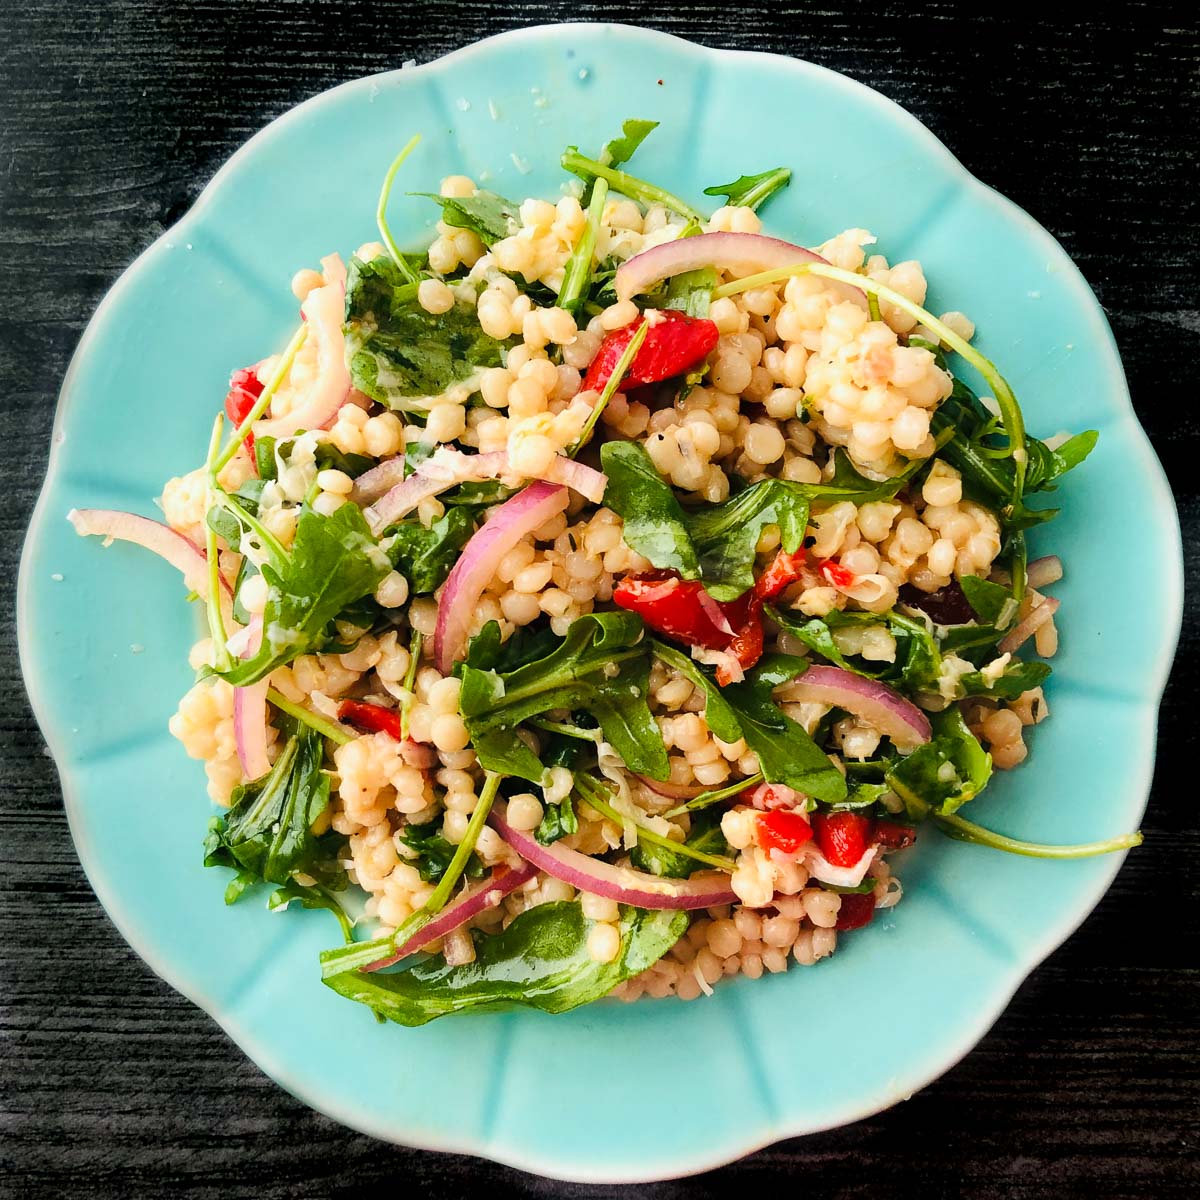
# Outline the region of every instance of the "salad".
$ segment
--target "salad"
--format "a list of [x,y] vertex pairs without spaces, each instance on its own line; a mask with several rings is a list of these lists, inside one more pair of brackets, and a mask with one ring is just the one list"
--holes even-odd
[[[902,896],[890,859],[921,837],[942,835],[1016,854],[1069,859],[1133,847],[1141,835],[1064,848],[1013,840],[963,815],[996,771],[1019,766],[1033,728],[1049,716],[1045,689],[1056,644],[1058,557],[1029,558],[1025,535],[1056,514],[1039,500],[1093,449],[1095,431],[1041,441],[1027,433],[1013,389],[971,343],[975,328],[962,312],[929,313],[920,263],[887,261],[867,231],[852,227],[813,249],[763,234],[760,211],[791,179],[783,166],[706,189],[710,214],[625,168],[655,122],[633,120],[593,158],[568,147],[561,198],[509,200],[460,175],[441,181],[436,237],[423,253],[401,251],[387,224],[388,197],[415,138],[385,174],[375,240],[293,277],[303,321],[284,350],[234,372],[200,468],[165,484],[162,521],[100,509],[70,513],[78,532],[142,544],[178,568],[206,623],[189,661],[198,674],[169,727],[204,768],[216,804],[203,849],[205,864],[229,873],[227,904],[266,888],[268,908],[328,908],[344,938],[320,957],[323,983],[404,1026],[503,1002],[560,1012],[608,995],[695,998],[729,975],[759,976],[815,963]],[[977,395],[955,371],[966,366],[991,395]]]

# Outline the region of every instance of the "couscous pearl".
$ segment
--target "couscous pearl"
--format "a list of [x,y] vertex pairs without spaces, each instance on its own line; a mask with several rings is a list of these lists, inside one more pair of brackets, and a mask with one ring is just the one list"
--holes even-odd
[[605,963],[614,961],[620,952],[621,944],[619,931],[614,924],[601,923],[594,926],[588,934],[587,945],[589,956],[593,961]]
[[530,831],[536,829],[543,819],[543,805],[532,793],[523,793],[512,797],[509,801],[506,820],[511,826],[520,831]]
[[375,600],[384,608],[396,608],[401,606],[407,601],[409,593],[409,582],[402,574],[393,570],[383,579],[376,589],[374,596]]
[[431,279],[425,279],[419,283],[417,293],[418,304],[426,311],[435,315],[446,313],[454,306],[455,300],[454,294],[448,285],[439,280]]
[[353,489],[354,481],[350,476],[340,470],[332,469],[326,469],[318,472],[316,478],[317,485],[326,492],[338,495],[349,495]]
[[303,301],[307,298],[308,294],[316,288],[323,286],[324,280],[320,272],[309,268],[305,268],[296,272],[291,281],[291,289],[294,295],[298,300]]

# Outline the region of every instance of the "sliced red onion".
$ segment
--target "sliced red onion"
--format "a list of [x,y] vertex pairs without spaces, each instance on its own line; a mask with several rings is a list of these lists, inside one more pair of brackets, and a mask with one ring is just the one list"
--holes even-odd
[[590,502],[598,504],[602,502],[607,484],[607,476],[591,467],[576,461],[562,454],[557,454],[542,478],[547,481],[564,485],[577,492]]
[[806,843],[801,859],[810,876],[824,883],[839,887],[858,887],[863,881],[870,865],[877,855],[880,847],[872,846],[866,850],[858,862],[852,866],[836,866],[828,860],[814,843]]
[[273,419],[261,420],[254,427],[255,436],[269,436],[279,439],[288,437],[300,430],[325,429],[349,396],[351,381],[345,358],[343,327],[345,295],[344,267],[337,273],[325,259],[327,284],[312,290],[302,304],[302,311],[308,326],[308,337],[316,341],[317,367],[315,379],[286,415]]
[[[163,558],[183,574],[186,585],[204,599],[208,599],[208,567],[206,553],[189,539],[164,524],[135,514],[113,510],[91,509],[73,509],[66,515],[80,536],[102,536],[109,540],[123,540],[142,546]],[[224,594],[233,595],[228,582],[221,576],[221,585]]]
[[664,781],[655,780],[647,776],[635,773],[633,777],[645,788],[663,797],[678,800],[691,800],[709,788],[704,785],[682,785]]
[[[450,448],[440,448],[406,479],[402,479],[403,458],[392,459],[360,477],[356,483],[352,498],[360,503],[384,492],[381,499],[363,512],[369,526],[376,535],[389,525],[409,514],[422,502],[464,482],[496,478],[508,471],[507,455],[504,451],[473,455],[466,455]],[[392,486],[394,479],[402,480]]]
[[841,708],[861,718],[875,729],[891,738],[898,748],[906,748],[928,742],[932,734],[930,723],[922,711],[887,685],[834,666],[813,666],[789,685],[789,697],[800,702],[813,702]]
[[1063,566],[1059,556],[1051,555],[1039,558],[1029,563],[1027,567],[1027,584],[1033,588],[1041,588],[1061,580],[1063,576]]
[[721,606],[704,588],[700,588],[696,593],[699,606],[708,617],[710,622],[721,632],[733,637],[735,631]]
[[998,643],[997,650],[999,654],[1011,653],[1017,650],[1044,625],[1051,620],[1059,606],[1059,601],[1053,598],[1046,597]]
[[448,675],[465,650],[469,630],[484,589],[495,576],[500,561],[523,538],[566,508],[569,497],[565,487],[539,481],[531,484],[491,512],[487,521],[470,539],[448,577],[440,594],[434,644],[435,663],[443,675]]
[[787,785],[763,782],[754,789],[749,801],[754,808],[764,812],[779,809],[791,809],[805,801],[806,796]]
[[320,259],[324,281],[325,285],[334,285],[342,289],[344,295],[347,279],[347,270],[339,254],[334,253]]
[[[267,749],[267,693],[270,680],[264,679],[247,687],[234,688],[233,717],[236,746],[245,781],[258,779],[269,771],[271,766]],[[245,644],[240,654],[241,659],[251,658],[257,651],[261,643],[263,623],[262,614],[256,614],[246,628]]]
[[400,743],[400,753],[405,762],[409,766],[424,770],[432,768],[438,764],[438,754],[434,747],[425,743],[418,742],[410,737]]
[[583,891],[646,909],[699,909],[738,902],[729,884],[729,877],[725,874],[707,873],[686,879],[673,879],[607,863],[562,846],[560,842],[544,847],[531,835],[514,830],[494,810],[488,819],[504,841],[538,869]]
[[502,899],[536,876],[538,870],[529,863],[523,861],[518,867],[496,866],[488,877],[465,891],[391,955],[368,965],[362,970],[370,972],[384,968],[417,951],[438,938],[446,936],[483,912],[498,905]]
[[782,240],[761,235],[729,232],[715,232],[665,242],[627,260],[618,267],[615,279],[616,294],[622,300],[646,292],[660,281],[685,272],[707,267],[723,270],[737,278],[772,269],[792,267],[805,262],[827,263],[824,258],[812,251]]

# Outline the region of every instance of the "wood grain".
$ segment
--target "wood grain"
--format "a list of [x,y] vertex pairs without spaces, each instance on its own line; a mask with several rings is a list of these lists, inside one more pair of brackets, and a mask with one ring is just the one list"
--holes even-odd
[[[43,473],[55,398],[70,354],[93,308],[128,261],[184,212],[211,173],[248,135],[301,99],[357,75],[431,57],[513,25],[569,18],[643,22],[715,46],[766,49],[805,57],[862,79],[917,114],[975,174],[1020,203],[1059,238],[1098,292],[1121,346],[1137,409],[1171,477],[1181,512],[1189,585],[1200,583],[1200,511],[1195,364],[1200,357],[1195,169],[1200,41],[1191,5],[1131,5],[1075,23],[965,15],[961,6],[717,4],[678,6],[450,3],[177,3],[31,0],[0,6],[0,365],[11,500],[0,509],[0,576],[13,582],[24,529]],[[14,643],[12,586],[4,587],[0,615],[0,1192],[15,1197],[323,1197],[422,1193],[434,1196],[609,1196],[622,1189],[568,1187],[474,1160],[394,1149],[342,1129],[296,1102],[249,1064],[209,1019],[157,980],[123,943],[93,898],[68,837],[55,775],[25,702]],[[1169,1197],[1200,1193],[1200,907],[1194,767],[1200,629],[1193,604],[1164,708],[1145,848],[1131,858],[1096,915],[1024,985],[990,1035],[960,1066],[905,1104],[852,1127],[782,1144],[702,1178],[635,1189],[641,1197],[713,1197],[785,1185],[819,1197]],[[863,1036],[895,1036],[882,1003],[879,1026]]]

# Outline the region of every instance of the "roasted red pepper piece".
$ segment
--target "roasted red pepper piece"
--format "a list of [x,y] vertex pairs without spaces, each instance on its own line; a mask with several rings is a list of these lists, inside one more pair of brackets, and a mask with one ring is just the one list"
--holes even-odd
[[854,586],[857,578],[854,573],[833,559],[826,559],[820,563],[819,569],[828,581],[833,586],[845,589]]
[[[239,426],[253,408],[263,390],[263,384],[258,378],[254,367],[246,367],[234,372],[230,379],[230,388],[225,399],[224,407],[227,415],[235,428]],[[253,462],[254,447],[253,434],[248,434],[245,444]]]
[[338,709],[338,719],[347,723],[362,731],[371,733],[384,732],[397,741],[401,741],[401,717],[399,711],[367,702],[348,699],[341,702]]
[[803,844],[812,839],[814,831],[806,819],[799,814],[785,810],[776,810],[760,814],[757,819],[757,839],[761,848],[769,852],[777,850],[785,854],[795,854]]
[[875,906],[874,896],[870,893],[864,894],[849,893],[842,895],[836,925],[837,930],[844,931],[860,928],[870,923],[874,916]]
[[855,811],[838,811],[830,813],[814,813],[812,821],[818,846],[827,860],[835,866],[849,867],[857,864],[873,841],[873,823],[871,819]]
[[773,560],[756,582],[754,591],[756,596],[763,601],[774,599],[789,586],[800,578],[805,563],[806,553],[803,547],[792,555],[781,549]]
[[614,589],[613,600],[619,606],[640,615],[647,625],[671,638],[691,645],[717,650],[727,649],[734,635],[717,625],[713,614],[721,613],[733,630],[746,622],[748,603],[741,599],[723,605],[711,600],[702,603],[703,585],[697,581],[685,581],[673,576],[627,576]]
[[[659,319],[651,325],[620,386],[628,388],[661,381],[683,373],[700,363],[716,347],[720,333],[712,320],[691,317],[675,310],[660,310]],[[647,319],[641,316],[637,321],[606,335],[583,380],[582,389],[599,392],[603,390],[637,330]]]
[[914,844],[916,839],[916,832],[915,827],[887,820],[878,820],[875,826],[875,840],[881,847],[891,850],[903,849]]

